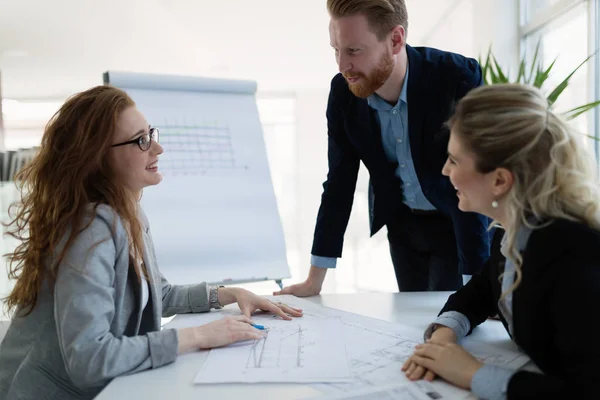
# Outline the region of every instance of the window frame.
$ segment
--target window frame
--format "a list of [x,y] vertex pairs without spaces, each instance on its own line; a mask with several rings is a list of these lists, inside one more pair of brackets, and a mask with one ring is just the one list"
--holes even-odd
[[[542,30],[555,21],[567,12],[583,3],[587,3],[588,23],[588,54],[596,53],[595,57],[588,61],[588,91],[591,97],[585,99],[584,103],[600,100],[600,89],[599,85],[600,67],[600,29],[600,0],[561,0],[554,4],[549,6],[533,18],[529,18],[528,13],[528,0],[519,0],[519,11],[520,15],[519,38],[520,54],[526,51],[526,42],[529,37],[535,35]],[[588,122],[592,129],[592,133],[595,138],[592,148],[594,149],[596,159],[600,167],[600,107],[597,107],[587,113]]]

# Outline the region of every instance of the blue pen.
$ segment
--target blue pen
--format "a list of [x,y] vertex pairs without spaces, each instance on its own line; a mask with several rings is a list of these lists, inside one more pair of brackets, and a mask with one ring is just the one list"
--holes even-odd
[[257,329],[261,330],[265,330],[265,327],[261,325],[253,324],[251,325]]

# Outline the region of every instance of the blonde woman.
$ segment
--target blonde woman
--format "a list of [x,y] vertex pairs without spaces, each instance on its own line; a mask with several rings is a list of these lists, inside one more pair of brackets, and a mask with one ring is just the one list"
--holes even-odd
[[[502,229],[497,229],[493,242],[491,258],[482,272],[449,298],[438,318],[425,332],[426,343],[419,346],[402,368],[410,379],[432,379],[437,375],[486,399],[597,398],[596,386],[600,379],[600,343],[595,339],[599,324],[594,310],[600,303],[600,242],[599,191],[594,160],[582,145],[582,136],[572,130],[562,118],[550,110],[543,94],[535,88],[518,85],[494,85],[475,89],[461,100],[450,123],[451,133],[448,148],[448,159],[443,170],[457,191],[460,210],[489,215]],[[489,317],[498,314],[511,337],[545,375],[524,371],[515,372],[481,363],[456,343]]]
[[[47,400],[92,399],[115,377],[165,365],[175,361],[179,354],[197,349],[218,347],[242,340],[261,339],[262,333],[251,325],[251,313],[258,309],[270,311],[285,319],[302,315],[300,310],[275,304],[244,289],[211,287],[203,283],[184,286],[170,285],[160,273],[155,257],[149,224],[139,204],[142,189],[161,182],[158,160],[162,150],[158,129],[151,127],[127,94],[119,89],[107,86],[98,86],[73,96],[65,103],[46,127],[39,154],[17,177],[24,196],[12,225],[12,233],[23,241],[11,256],[10,276],[18,280],[6,300],[9,310],[14,311],[14,317],[0,349],[0,400],[26,399]],[[161,329],[161,317],[181,313],[205,312],[234,302],[238,303],[243,315],[184,329]]]

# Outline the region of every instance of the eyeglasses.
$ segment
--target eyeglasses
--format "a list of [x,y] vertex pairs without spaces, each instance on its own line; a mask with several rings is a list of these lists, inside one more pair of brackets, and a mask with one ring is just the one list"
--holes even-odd
[[141,135],[141,136],[135,139],[120,143],[112,145],[111,147],[116,147],[131,144],[137,144],[142,151],[147,151],[151,146],[152,140],[158,143],[159,139],[159,132],[158,128],[153,127],[149,129],[149,133]]

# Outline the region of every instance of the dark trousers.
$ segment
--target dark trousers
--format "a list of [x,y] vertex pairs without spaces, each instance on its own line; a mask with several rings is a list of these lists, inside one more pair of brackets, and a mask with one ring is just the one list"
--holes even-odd
[[462,287],[462,276],[459,271],[456,240],[451,219],[439,213],[425,215],[413,214],[409,208],[402,207],[397,218],[387,224],[390,251],[400,292],[421,291],[453,291]]

